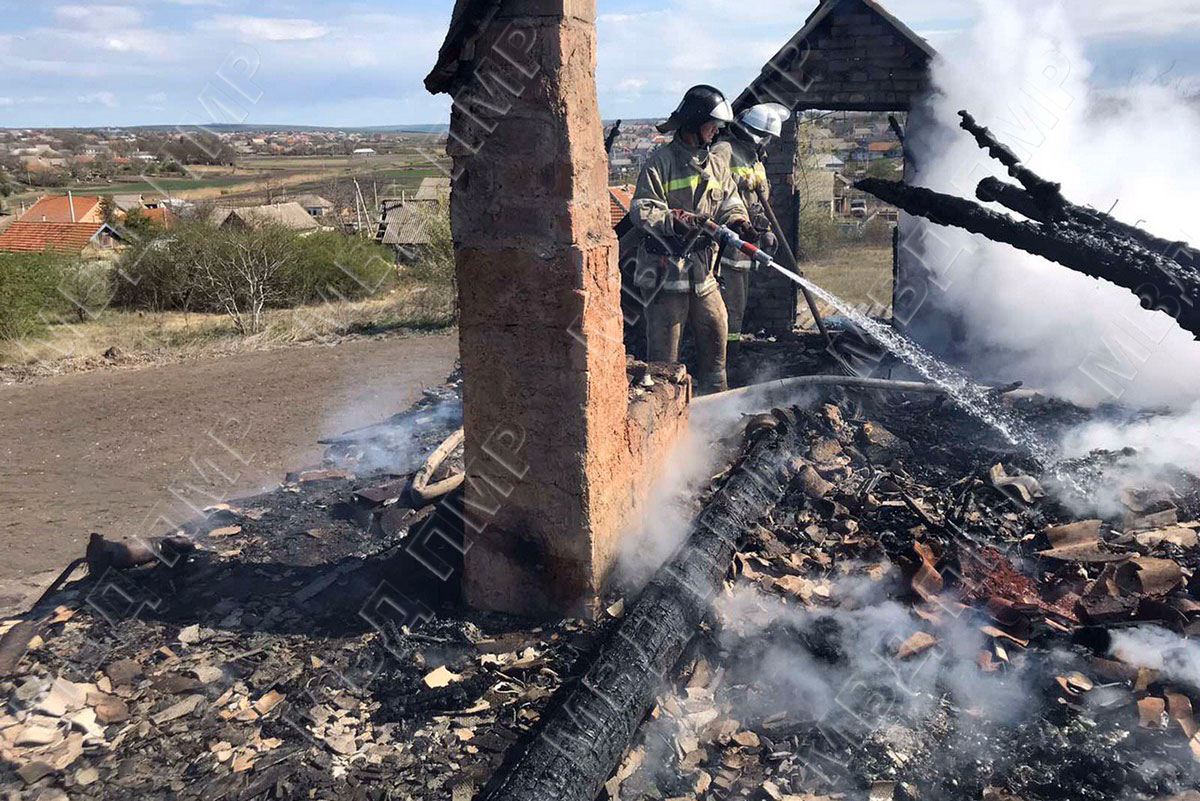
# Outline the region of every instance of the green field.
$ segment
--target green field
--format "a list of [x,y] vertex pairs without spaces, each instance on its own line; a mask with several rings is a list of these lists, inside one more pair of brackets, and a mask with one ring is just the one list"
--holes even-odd
[[236,167],[246,171],[241,174],[194,178],[167,176],[154,181],[132,179],[128,182],[112,182],[101,184],[76,183],[63,187],[26,189],[9,200],[14,203],[29,202],[44,194],[62,194],[69,190],[77,193],[105,195],[121,194],[190,193],[211,190],[207,197],[256,196],[265,192],[267,184],[277,191],[301,192],[318,191],[331,180],[356,178],[361,182],[387,183],[393,187],[390,191],[414,191],[425,177],[443,175],[441,171],[417,153],[373,158],[325,157],[256,157],[240,161]]
[[220,178],[200,179],[178,178],[165,178],[151,183],[144,181],[98,185],[90,184],[78,184],[67,187],[73,191],[97,194],[152,193],[159,190],[174,191],[207,188],[222,188],[247,182],[261,176],[230,176]]

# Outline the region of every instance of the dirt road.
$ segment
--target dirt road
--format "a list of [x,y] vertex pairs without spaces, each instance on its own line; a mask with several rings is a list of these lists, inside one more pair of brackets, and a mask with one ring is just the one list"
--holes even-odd
[[119,537],[160,532],[193,514],[191,510],[277,484],[286,472],[319,462],[322,452],[318,438],[376,421],[410,405],[424,388],[442,383],[457,359],[456,335],[344,342],[334,346],[300,347],[128,371],[103,371],[45,379],[30,385],[0,386],[0,579],[20,580],[54,569],[82,554],[89,531]]

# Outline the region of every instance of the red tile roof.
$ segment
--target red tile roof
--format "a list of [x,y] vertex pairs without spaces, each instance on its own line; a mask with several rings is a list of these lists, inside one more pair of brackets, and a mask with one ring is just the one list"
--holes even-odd
[[38,222],[19,220],[14,222],[0,234],[0,251],[17,252],[38,252],[49,249],[71,252],[81,252],[105,226],[100,223],[76,223]]
[[614,228],[619,224],[629,210],[632,202],[633,192],[633,186],[609,186],[611,224]]
[[[65,196],[48,196],[40,199],[19,218],[23,221],[65,222],[72,222],[71,208],[68,204],[69,197]],[[92,211],[97,210],[100,203],[100,198],[93,196],[73,196],[74,220],[79,221]]]
[[869,144],[868,149],[872,152],[889,152],[900,147],[899,143],[893,142],[874,142]]

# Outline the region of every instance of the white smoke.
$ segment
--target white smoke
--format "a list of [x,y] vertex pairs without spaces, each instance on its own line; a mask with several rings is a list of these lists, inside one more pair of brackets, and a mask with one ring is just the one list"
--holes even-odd
[[[969,616],[949,617],[936,629],[937,643],[925,653],[905,659],[897,657],[897,649],[923,626],[909,608],[887,598],[897,587],[847,576],[829,589],[841,608],[805,609],[740,585],[716,601],[715,612],[723,622],[722,645],[737,657],[730,659],[734,672],[753,677],[765,706],[753,712],[766,716],[782,711],[819,720],[844,716],[847,693],[860,694],[883,701],[875,708],[874,728],[891,721],[913,724],[930,712],[948,692],[962,708],[971,710],[993,725],[1011,723],[1022,718],[1036,702],[1031,686],[1037,672],[1027,673],[1024,662],[1015,662],[1007,673],[982,675],[975,661],[989,640]],[[779,637],[747,657],[737,650],[783,624],[788,628],[789,637]],[[839,655],[833,661],[813,654],[801,637],[815,634]]]
[[[945,47],[932,72],[938,94],[931,107],[938,131],[912,144],[918,168],[916,183],[971,199],[980,180],[990,175],[1013,181],[959,126],[958,110],[967,109],[1042,177],[1061,183],[1069,201],[1093,207],[1170,240],[1200,243],[1194,209],[1200,206],[1200,162],[1175,156],[1200,143],[1200,116],[1194,103],[1169,87],[1137,81],[1119,92],[1099,91],[1088,82],[1092,71],[1077,33],[1089,8],[1028,0],[992,0],[979,4],[980,22],[972,32]],[[1162,312],[1144,310],[1132,292],[984,238],[922,221],[910,243],[923,245],[925,264],[937,275],[939,300],[962,317],[962,341],[953,343],[979,377],[1018,381],[1082,405],[1113,403],[1137,409],[1167,409],[1173,414],[1134,424],[1091,424],[1066,435],[1063,445],[1066,456],[1083,456],[1093,448],[1135,447],[1140,451],[1109,478],[1113,486],[1157,476],[1170,464],[1200,473],[1200,374],[1200,344]],[[1112,507],[1103,491],[1092,500],[1098,508]]]
[[1138,667],[1160,671],[1167,680],[1190,685],[1193,690],[1200,690],[1200,643],[1183,638],[1168,630],[1147,625],[1114,631],[1112,635],[1111,654],[1127,663]]
[[[622,536],[616,571],[620,581],[631,587],[639,587],[683,544],[697,510],[696,497],[710,481],[721,463],[732,457],[721,445],[721,441],[740,432],[739,425],[746,415],[770,409],[769,390],[763,389],[730,398],[705,402],[692,408],[687,431],[672,447],[648,494],[642,511],[628,532]],[[788,397],[790,403],[805,403],[804,398]]]
[[[946,46],[932,73],[937,92],[932,111],[942,130],[913,144],[918,184],[972,199],[979,181],[990,174],[1012,181],[959,125],[958,110],[967,109],[1044,178],[1062,183],[1067,199],[1108,212],[1124,222],[1137,223],[1166,239],[1200,241],[1193,211],[1200,203],[1200,165],[1193,159],[1172,157],[1200,141],[1200,114],[1168,88],[1149,84],[1130,86],[1116,99],[1089,86],[1092,69],[1084,54],[1071,13],[1086,13],[1086,9],[1026,0],[980,2],[980,22],[972,32]],[[926,224],[911,243],[924,242],[927,266],[936,272],[947,304],[962,314],[966,341],[955,344],[970,354],[977,374],[1017,379],[1084,405],[1112,401],[1143,407],[1187,408],[1200,394],[1200,346],[1164,314],[1144,310],[1131,292],[960,230]]]

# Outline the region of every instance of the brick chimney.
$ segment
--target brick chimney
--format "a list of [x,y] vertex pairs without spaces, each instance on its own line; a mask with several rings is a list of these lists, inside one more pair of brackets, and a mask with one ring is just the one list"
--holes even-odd
[[663,457],[685,425],[690,389],[685,375],[662,370],[655,389],[632,399],[623,343],[617,247],[609,212],[606,160],[594,78],[596,48],[594,0],[459,0],[438,66],[425,83],[433,91],[449,91],[455,98],[448,151],[453,158],[452,224],[456,247],[467,469],[464,591],[467,603],[477,608],[533,615],[591,613],[617,553],[620,535],[634,518]]

